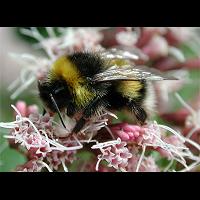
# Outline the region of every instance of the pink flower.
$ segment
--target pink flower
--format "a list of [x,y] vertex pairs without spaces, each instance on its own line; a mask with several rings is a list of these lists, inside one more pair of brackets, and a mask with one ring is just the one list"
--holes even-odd
[[[35,159],[47,157],[46,156],[47,153],[57,149],[63,152],[63,151],[67,150],[66,146],[64,146],[61,142],[61,144],[54,140],[54,128],[52,123],[53,119],[48,113],[44,115],[44,116],[37,113],[34,113],[30,114],[28,118],[22,116],[19,112],[15,106],[14,108],[17,113],[16,119],[18,119],[13,123],[12,121],[12,126],[15,126],[14,127],[11,131],[10,135],[6,137],[14,141],[14,143],[19,144],[27,149],[27,155],[29,159]],[[20,109],[25,107],[23,103],[19,103],[18,106]]]
[[28,105],[23,101],[19,101],[16,103],[16,107],[23,117],[29,117],[30,114],[38,113],[39,110],[37,105],[26,106]]
[[166,71],[180,69],[189,69],[187,70],[199,69],[200,67],[200,59],[198,58],[192,58],[187,60],[183,62],[180,62],[175,59],[176,58],[170,57],[165,57],[163,58],[162,58],[157,61],[156,62],[154,66],[156,68],[160,70],[161,71]]
[[[8,128],[12,128],[10,135],[4,136],[12,141],[11,145],[17,149],[20,147],[17,145],[13,145],[13,143],[18,144],[25,148],[27,150],[25,155],[29,161],[25,165],[22,171],[29,171],[30,167],[30,170],[35,171],[37,166],[34,162],[29,162],[34,160],[34,161],[51,171],[54,169],[58,169],[58,167],[61,163],[63,165],[64,171],[68,171],[65,163],[71,163],[75,158],[73,157],[76,152],[76,149],[81,149],[82,145],[78,144],[74,138],[71,142],[71,138],[58,139],[54,139],[54,131],[53,120],[47,112],[44,116],[37,113],[34,113],[36,109],[31,109],[34,107],[29,107],[29,110],[33,110],[33,113],[28,116],[30,117],[23,117],[19,111],[16,107],[12,106],[17,114],[16,117],[16,121],[8,123],[1,123],[1,126]],[[25,104],[19,102],[18,107],[24,112]],[[42,161],[46,159],[49,161],[49,165]]]
[[137,144],[142,145],[145,143],[151,144],[153,145],[155,144],[156,146],[157,138],[161,137],[159,129],[155,124],[152,124],[141,127],[136,125],[132,125],[125,123],[121,123],[123,124],[118,124],[113,126],[110,128],[114,135],[115,135],[121,139],[123,141],[134,142]]
[[[143,149],[141,156],[141,160],[144,157],[144,154],[147,148],[152,150],[157,151],[163,156],[171,159],[175,159],[180,162],[185,166],[186,166],[186,162],[184,158],[185,155],[184,152],[187,149],[184,145],[185,140],[174,130],[164,125],[160,125],[155,122],[146,125],[142,127],[138,127],[138,130],[136,130],[132,129],[134,134],[134,131],[138,132],[139,129],[139,136],[131,140],[130,136],[128,141],[130,145],[139,145],[137,146]],[[119,130],[113,132],[113,134],[118,134],[119,138],[121,134],[121,137],[127,139],[131,134],[129,133],[130,129],[129,125],[127,131],[129,132],[126,132],[123,128],[123,127],[127,127],[127,124],[121,124],[121,129],[120,133],[119,134]],[[166,130],[174,134],[166,138],[165,134]],[[140,160],[138,165],[140,166],[142,161]],[[135,125],[134,125],[130,127],[135,127]],[[124,131],[122,135],[121,131]],[[137,170],[135,171],[138,171],[138,167],[136,168]],[[127,136],[127,138],[124,137]]]
[[17,167],[16,170],[18,172],[40,172],[42,168],[41,164],[38,164],[36,160],[33,160],[35,159],[29,161],[23,165]]
[[[174,135],[170,135],[172,136],[164,137],[163,136],[163,141],[167,143],[168,144],[170,144],[174,146],[179,148],[181,147],[185,147],[184,143],[176,136]],[[163,157],[171,158],[171,154],[167,151],[159,147],[156,149]]]
[[16,144],[17,143],[18,143],[27,148],[28,152],[28,157],[32,159],[33,158],[45,157],[46,153],[50,151],[51,151],[49,144],[42,136],[36,133],[34,129],[30,124],[29,122],[25,122],[19,127],[17,127],[12,130],[10,135],[12,136],[9,138],[13,138]]
[[110,129],[113,133],[123,141],[137,141],[139,138],[143,133],[143,131],[141,127],[136,125],[131,125],[127,123],[120,123],[122,124],[113,125]]
[[97,168],[98,170],[98,165],[101,160],[106,160],[108,163],[108,167],[112,167],[118,170],[125,171],[126,171],[126,166],[128,165],[128,161],[132,156],[132,155],[129,151],[127,147],[124,147],[127,145],[126,142],[120,142],[122,141],[118,139],[118,140],[120,143],[113,145],[110,146],[105,148],[100,148],[101,153],[98,157],[99,160],[97,164]]
[[65,152],[57,151],[53,151],[49,153],[48,152],[46,158],[49,164],[49,166],[51,169],[58,170],[59,166],[63,164],[63,165],[70,164],[75,160],[75,155],[76,151],[63,151]]
[[191,32],[194,30],[184,27],[170,27],[167,32],[165,36],[170,45],[178,45],[187,41],[191,38]]
[[160,36],[156,35],[154,36],[153,36],[149,42],[142,48],[143,53],[147,54],[150,58],[150,59],[154,60],[168,55],[168,45],[166,40],[164,40],[166,39]]
[[189,59],[183,64],[184,68],[189,69],[200,69],[200,58],[191,58],[193,59]]
[[[79,166],[78,167],[77,171],[82,172],[97,172],[96,169],[96,159],[90,159],[92,160],[87,161],[89,160],[81,162]],[[116,169],[106,166],[103,162],[103,164],[99,164],[98,171],[99,172],[116,172]]]
[[165,32],[165,28],[161,27],[142,27],[141,30],[141,34],[136,45],[137,45],[137,47],[141,48],[145,46],[145,45],[149,43],[149,42],[155,34],[156,35],[163,35]]
[[131,31],[124,31],[117,33],[116,38],[119,44],[122,45],[127,46],[131,46],[133,47],[137,41],[138,40],[138,36],[137,33],[135,33]]
[[53,132],[54,130],[52,122],[53,122],[53,117],[50,116],[50,114],[46,113],[44,116],[39,114],[34,114],[34,113],[30,115],[29,118],[34,124],[38,130],[45,130],[46,133],[50,138],[53,137]]
[[118,45],[119,45],[118,40],[117,42],[116,36],[118,33],[123,32],[126,30],[125,27],[115,27],[117,28],[112,28],[104,29],[100,32],[103,34],[103,40],[102,38],[101,45],[104,47],[112,47]]
[[183,108],[184,109],[181,109],[177,111],[169,113],[164,113],[160,115],[163,119],[169,122],[179,126],[184,126],[184,125],[186,121],[187,117],[190,113],[187,109]]
[[[193,141],[197,143],[198,144],[200,144],[200,128],[198,127],[184,127],[182,131],[183,136],[188,137]],[[193,153],[198,154],[199,150],[197,148],[190,144],[186,143],[186,145]]]
[[[153,157],[144,157],[139,168],[138,172],[159,172],[160,170],[158,166],[157,166]],[[135,155],[133,156],[131,157],[133,158],[130,158],[127,168],[128,171],[131,172],[136,172],[136,170],[140,157],[139,155]]]
[[179,69],[183,67],[183,66],[182,62],[181,64],[177,61],[178,60],[172,57],[164,57],[162,58],[161,58],[155,62],[154,67],[160,70],[161,71],[165,71]]
[[160,170],[158,166],[157,166],[153,157],[148,157],[144,159],[141,165],[140,171],[143,172],[159,172]]
[[[73,163],[74,160],[76,160],[76,155],[77,151],[76,150],[62,151],[54,150],[52,151],[47,153],[46,158],[49,164],[49,166],[51,169],[58,170],[61,164],[62,165],[65,171],[67,169],[66,165],[69,164]],[[77,142],[72,140],[72,137],[69,137],[61,139],[59,141],[63,146],[67,147],[71,147],[75,146]]]

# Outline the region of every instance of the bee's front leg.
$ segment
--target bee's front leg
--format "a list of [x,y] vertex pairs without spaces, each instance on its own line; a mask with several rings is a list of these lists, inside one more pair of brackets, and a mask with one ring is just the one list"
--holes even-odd
[[76,124],[72,132],[73,133],[78,133],[84,126],[86,122],[86,120],[83,116]]
[[79,119],[72,132],[74,133],[78,133],[84,126],[85,124],[88,120],[99,108],[100,106],[101,108],[105,107],[106,104],[105,103],[101,98],[100,100],[98,96],[97,98],[96,98],[91,102],[90,103],[84,110],[81,118]]

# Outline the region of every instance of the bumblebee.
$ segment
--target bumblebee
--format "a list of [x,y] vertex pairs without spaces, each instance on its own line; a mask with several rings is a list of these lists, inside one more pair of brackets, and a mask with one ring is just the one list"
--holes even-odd
[[154,104],[154,96],[153,91],[151,88],[151,81],[175,79],[170,77],[165,76],[159,72],[143,66],[136,66],[129,60],[134,59],[134,54],[127,54],[127,52],[114,49],[111,50],[98,53],[79,52],[68,55],[64,55],[60,57],[54,62],[45,79],[38,82],[39,94],[46,108],[52,112],[58,114],[63,125],[65,128],[65,126],[61,113],[65,112],[67,116],[72,117],[77,113],[82,113],[81,117],[77,122],[73,130],[73,133],[78,133],[83,127],[88,119],[104,109],[111,110],[117,110],[126,109],[131,112],[138,123],[144,124],[148,116],[148,111],[152,109]]

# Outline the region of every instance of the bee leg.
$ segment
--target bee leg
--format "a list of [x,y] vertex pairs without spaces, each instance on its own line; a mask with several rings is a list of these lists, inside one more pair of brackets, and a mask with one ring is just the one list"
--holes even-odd
[[97,111],[99,107],[105,107],[105,102],[100,99],[98,97],[95,99],[86,107],[80,120],[78,121],[73,130],[73,133],[77,133],[82,129],[86,122],[88,118],[89,118]]
[[71,102],[67,107],[67,114],[66,112],[67,116],[72,117],[75,113],[76,112],[74,108],[75,107]]
[[132,101],[128,103],[128,106],[129,108],[134,114],[139,123],[143,125],[145,122],[147,118],[147,114],[143,108],[136,102],[134,101]]
[[77,133],[82,129],[86,122],[86,121],[87,120],[82,117],[77,123],[74,128],[72,132],[75,133]]

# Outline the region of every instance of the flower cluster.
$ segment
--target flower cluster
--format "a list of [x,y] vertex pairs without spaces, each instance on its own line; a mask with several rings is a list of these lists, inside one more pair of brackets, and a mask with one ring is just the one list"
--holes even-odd
[[[188,105],[184,100],[177,92],[184,88],[188,83],[194,83],[190,76],[190,71],[200,69],[200,58],[199,60],[200,44],[196,32],[196,28],[173,27],[123,27],[113,28],[109,27],[95,28],[58,28],[59,36],[52,27],[47,27],[46,30],[48,37],[44,37],[38,29],[32,27],[28,29],[22,28],[20,33],[33,38],[39,42],[33,47],[41,48],[46,52],[46,56],[39,57],[28,54],[17,55],[13,53],[9,55],[26,67],[22,69],[21,76],[8,87],[9,91],[12,92],[11,99],[16,99],[34,83],[44,78],[51,65],[60,55],[73,53],[75,51],[100,51],[105,53],[101,55],[111,56],[104,51],[113,47],[119,50],[122,56],[129,59],[136,65],[143,65],[160,70],[170,75],[173,75],[181,79],[177,84],[172,81],[158,82],[153,85],[157,101],[157,116],[169,124],[167,125],[162,124],[157,120],[150,118],[145,125],[139,125],[134,122],[127,123],[108,110],[104,110],[91,118],[82,129],[79,134],[72,134],[72,130],[76,122],[75,119],[71,119],[66,116],[64,117],[66,128],[65,130],[56,120],[54,116],[48,113],[42,115],[37,105],[28,105],[22,100],[11,106],[14,110],[15,121],[6,123],[1,122],[0,127],[10,129],[10,133],[4,137],[8,139],[10,146],[20,152],[27,158],[27,162],[17,167],[16,171],[24,172],[57,171],[70,171],[71,166],[78,166],[76,171],[92,171],[107,172],[111,171],[134,172],[189,171],[195,171],[200,164],[200,102],[199,94]],[[85,161],[80,161],[78,154],[82,152],[89,152],[93,157]],[[182,108],[175,110],[171,101],[171,94],[175,94],[174,98]],[[190,57],[184,52],[184,48],[188,49],[194,56]],[[113,123],[115,117],[120,123]]]
[[100,153],[102,154],[98,155],[98,160],[96,168],[98,171],[98,166],[101,160],[106,160],[108,163],[108,167],[113,167],[118,170],[118,169],[122,171],[126,171],[126,168],[128,164],[128,159],[132,157],[132,155],[129,151],[125,146],[127,145],[126,142],[121,142],[121,141],[119,137],[116,141],[103,143],[98,144],[93,146],[92,149],[98,149],[102,152]]
[[155,160],[153,157],[145,157],[142,161],[139,167],[138,165],[140,158],[140,157],[136,155],[134,156],[130,159],[128,164],[127,171],[132,172],[160,172],[160,170],[158,166],[156,165]]
[[[1,123],[0,126],[6,128],[10,128],[11,130],[10,134],[4,137],[8,138],[10,143],[14,148],[19,149],[19,144],[27,150],[26,155],[29,162],[19,168],[21,169],[31,171],[40,171],[44,167],[48,165],[43,161],[47,159],[50,166],[46,168],[50,171],[56,168],[61,164],[63,164],[63,167],[66,168],[65,164],[68,162],[70,163],[74,160],[73,155],[75,154],[76,150],[82,148],[82,146],[78,145],[76,141],[70,140],[69,139],[62,141],[64,140],[54,139],[54,132],[57,128],[53,126],[53,119],[48,114],[44,115],[44,116],[35,111],[39,109],[32,109],[38,107],[32,106],[28,106],[23,102],[18,102],[17,107],[13,106],[16,116],[16,121],[9,123]],[[30,110],[30,109],[35,112],[28,115],[22,116],[19,110],[23,113]],[[58,162],[58,156],[61,162]]]

